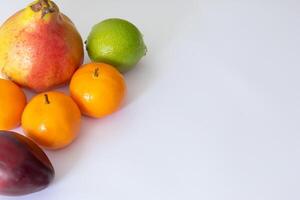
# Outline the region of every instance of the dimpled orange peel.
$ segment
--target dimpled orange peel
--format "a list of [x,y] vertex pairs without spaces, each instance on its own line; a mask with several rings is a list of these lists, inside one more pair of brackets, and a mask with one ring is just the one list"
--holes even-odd
[[80,129],[81,119],[81,114],[79,109],[75,102],[72,99],[72,98],[60,92],[48,92],[46,93],[42,93],[36,96],[30,101],[26,107],[22,116],[22,126],[26,135],[32,139],[40,145],[50,149],[59,149],[65,147],[71,143],[76,137]]
[[19,125],[20,125],[22,113],[26,105],[26,97],[23,91],[17,85],[12,82],[8,80],[0,79],[0,110],[1,108],[0,117],[0,130],[9,130],[15,128]]
[[118,110],[122,104],[126,93],[126,84],[124,79],[121,73],[111,65],[103,63],[91,63],[83,66],[75,73],[72,79],[70,84],[70,88],[71,96],[79,106],[83,114],[91,117],[98,118],[106,116]]

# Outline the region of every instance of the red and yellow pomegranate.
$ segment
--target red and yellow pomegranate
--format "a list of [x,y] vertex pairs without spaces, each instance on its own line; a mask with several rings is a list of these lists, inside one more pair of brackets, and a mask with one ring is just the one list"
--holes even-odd
[[69,81],[76,69],[82,64],[84,55],[82,38],[69,18],[60,12],[58,6],[50,0],[37,0],[24,9],[12,16],[4,23],[0,29],[0,74],[12,80],[20,85],[34,90],[38,92],[49,90],[52,87],[64,84]]

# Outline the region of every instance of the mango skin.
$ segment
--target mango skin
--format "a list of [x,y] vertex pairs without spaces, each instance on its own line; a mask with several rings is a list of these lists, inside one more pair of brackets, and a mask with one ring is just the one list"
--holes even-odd
[[53,179],[55,173],[52,165],[45,153],[40,149],[37,145],[27,138],[19,134],[13,132],[5,131],[0,131],[0,195],[15,196],[25,195],[27,194],[39,191],[47,187]]
[[41,12],[36,12],[29,6],[18,12],[7,20],[0,28],[0,73],[5,77],[12,80],[20,85],[31,89],[37,92],[46,91],[56,86],[64,84],[69,81],[76,70],[83,62],[84,55],[82,38],[69,18],[59,12],[58,7],[51,1],[48,2],[56,6],[56,11],[42,16]]

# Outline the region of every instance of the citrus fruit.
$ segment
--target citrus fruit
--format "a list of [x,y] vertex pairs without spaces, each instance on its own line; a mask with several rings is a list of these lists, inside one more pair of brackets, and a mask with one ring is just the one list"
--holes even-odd
[[22,116],[22,126],[26,135],[32,139],[40,145],[50,149],[57,149],[62,148],[70,144],[76,137],[78,133],[80,128],[81,118],[81,114],[79,109],[75,102],[72,99],[72,98],[60,92],[48,92],[46,93],[42,93],[34,97],[28,104],[25,108],[24,112]]
[[118,110],[122,103],[125,96],[126,90],[126,84],[124,79],[121,73],[117,71],[114,67],[108,64],[100,63],[90,63],[80,68],[74,75],[71,81],[70,86],[70,92],[72,97],[78,105],[80,109],[83,114],[91,117],[98,118],[106,116]]
[[147,49],[144,42],[143,37],[141,33],[136,26],[129,22],[125,20],[119,19],[108,19],[101,22],[93,27],[91,33],[90,33],[86,42],[87,48],[88,53],[92,61],[108,63],[116,67],[119,71],[123,73],[133,68],[147,52]]
[[24,93],[21,88],[14,83],[8,80],[0,79],[0,106],[1,110],[0,115],[0,130],[7,130],[15,128],[20,124],[21,120],[22,113],[26,105],[26,97]]

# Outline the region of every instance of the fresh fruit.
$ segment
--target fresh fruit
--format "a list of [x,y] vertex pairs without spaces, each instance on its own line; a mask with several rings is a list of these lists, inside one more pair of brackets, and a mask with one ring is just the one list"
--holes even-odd
[[144,43],[142,34],[135,25],[125,20],[119,19],[108,19],[94,26],[91,32],[88,37],[86,44],[88,53],[91,59],[92,60],[98,62],[104,62],[112,65],[117,68],[121,72],[126,72],[133,68],[147,52],[147,49]]
[[0,79],[0,105],[1,109],[0,116],[0,130],[9,130],[15,128],[19,125],[20,125],[22,113],[26,105],[26,97],[24,93],[17,85],[12,82],[8,80]]
[[5,195],[13,196],[18,195],[23,195],[39,191],[47,187],[54,178],[54,169],[51,163],[45,153],[33,142],[27,138],[19,134],[12,132],[4,131],[0,131],[0,194]]
[[126,84],[124,79],[122,75],[112,66],[107,64],[101,63],[92,63],[85,65],[75,72],[70,84],[70,89],[71,95],[80,108],[83,114],[91,117],[98,118],[103,117],[112,113],[116,111],[121,105],[123,101],[126,91]]
[[81,114],[79,109],[75,102],[72,99],[72,98],[60,92],[48,92],[46,93],[42,93],[34,97],[28,104],[25,108],[24,112],[22,116],[22,126],[24,130],[25,134],[31,138],[40,145],[50,149],[59,149],[64,147],[70,144],[76,137],[78,133],[80,128],[81,118]]
[[7,20],[0,29],[0,73],[22,86],[28,87],[36,91],[45,91],[55,86],[63,84],[69,81],[73,73],[83,63],[83,43],[81,37],[70,19],[60,12],[56,4],[49,0],[37,0],[24,9],[18,12]]

